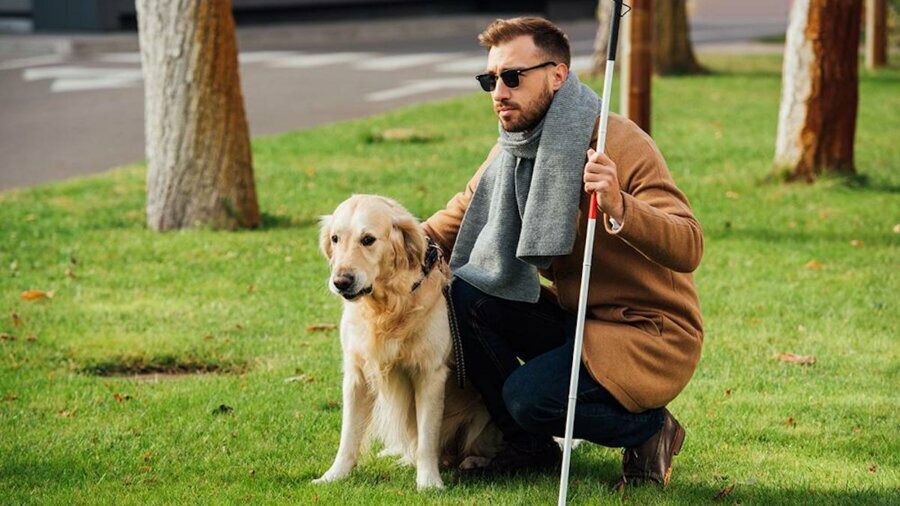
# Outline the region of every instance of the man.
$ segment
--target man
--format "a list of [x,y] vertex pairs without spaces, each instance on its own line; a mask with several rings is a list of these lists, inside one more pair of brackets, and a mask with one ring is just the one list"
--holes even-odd
[[561,450],[550,438],[564,433],[571,362],[590,193],[596,191],[603,222],[595,238],[574,431],[575,437],[610,447],[624,447],[622,483],[651,481],[668,485],[673,457],[682,445],[685,431],[665,407],[685,387],[699,360],[703,333],[698,299],[692,275],[702,257],[703,235],[684,195],[676,187],[663,158],[651,138],[625,117],[610,115],[605,154],[594,152],[600,99],[569,70],[570,50],[566,37],[555,25],[541,18],[528,17],[494,21],[478,38],[489,49],[486,73],[477,77],[482,87],[490,92],[500,127],[499,141],[465,189],[424,224],[426,233],[446,252],[454,276],[451,292],[456,311],[467,376],[483,396],[492,417],[504,434],[505,448],[483,472],[498,473],[557,466]]

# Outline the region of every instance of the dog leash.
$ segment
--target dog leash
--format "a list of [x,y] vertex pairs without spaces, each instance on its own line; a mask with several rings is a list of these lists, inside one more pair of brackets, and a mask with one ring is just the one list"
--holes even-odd
[[[456,365],[456,376],[458,384],[462,390],[465,386],[465,368],[461,337],[459,332],[455,309],[450,291],[451,283],[444,287],[442,291],[447,306],[449,323],[454,354]],[[428,236],[425,260],[422,266],[422,271],[423,277],[415,282],[412,286],[411,291],[412,293],[422,284],[436,264],[444,257],[439,246]]]

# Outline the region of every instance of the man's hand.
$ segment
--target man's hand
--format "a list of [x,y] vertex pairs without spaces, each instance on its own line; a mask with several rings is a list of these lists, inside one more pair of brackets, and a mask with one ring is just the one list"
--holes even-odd
[[620,223],[624,221],[624,205],[617,176],[616,164],[605,153],[598,153],[592,148],[587,151],[588,158],[584,172],[584,188],[587,193],[596,192],[599,209]]

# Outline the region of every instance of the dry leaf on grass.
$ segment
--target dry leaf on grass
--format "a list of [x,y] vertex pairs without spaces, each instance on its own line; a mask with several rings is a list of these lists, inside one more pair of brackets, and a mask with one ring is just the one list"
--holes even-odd
[[725,194],[728,199],[730,199],[734,200],[739,199],[739,194],[733,191],[727,191],[726,194]]
[[338,329],[335,324],[314,324],[306,327],[306,332],[326,331]]
[[851,240],[850,243],[851,246],[856,247],[860,247],[864,246],[864,242],[860,240]]
[[132,398],[129,394],[113,393],[113,397],[115,398],[117,402],[121,403],[128,400],[131,400]]
[[877,471],[877,467],[875,464],[871,464],[867,469],[870,473],[874,473]]
[[283,383],[293,383],[298,382],[307,383],[311,383],[315,381],[315,378],[311,376],[304,374],[300,374],[302,375],[286,378]]
[[37,300],[45,298],[52,299],[55,295],[55,291],[28,290],[22,293],[20,297],[24,300],[29,301]]
[[734,491],[735,485],[733,484],[726,487],[716,494],[716,495],[713,499],[714,501],[719,502]]
[[774,354],[772,358],[791,363],[802,365],[813,365],[816,361],[816,357],[811,355],[799,355],[792,353],[780,353],[778,354]]
[[792,417],[788,417],[786,421],[786,427],[791,428],[789,427],[794,427],[794,420]]
[[3,401],[14,401],[18,399],[18,397],[16,393],[10,393],[3,397]]
[[14,327],[19,328],[22,324],[22,322],[20,316],[15,312],[10,312],[10,317],[12,320]]
[[804,265],[807,269],[816,270],[817,270],[823,267],[823,264],[819,261],[815,259],[808,261],[808,263]]
[[15,341],[17,337],[13,335],[8,333],[0,333],[0,341]]

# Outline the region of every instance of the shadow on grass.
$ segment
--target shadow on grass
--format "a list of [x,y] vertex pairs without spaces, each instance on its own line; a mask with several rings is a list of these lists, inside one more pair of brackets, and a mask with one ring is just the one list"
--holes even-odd
[[274,214],[263,212],[261,216],[261,225],[256,229],[261,231],[277,229],[296,229],[305,228],[313,226],[318,226],[319,222],[319,218],[299,218],[283,215]]
[[242,374],[248,370],[247,365],[241,362],[225,360],[219,361],[193,356],[180,357],[173,355],[148,356],[140,355],[125,355],[97,361],[85,365],[78,371],[84,374],[107,377],[115,376],[122,377],[127,377],[151,375],[165,375],[172,376],[194,374],[222,373],[229,374]]

